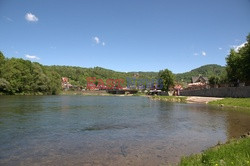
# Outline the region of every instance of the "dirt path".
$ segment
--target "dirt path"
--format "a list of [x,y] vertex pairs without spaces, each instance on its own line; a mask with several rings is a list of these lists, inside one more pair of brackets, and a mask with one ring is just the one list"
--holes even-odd
[[207,103],[211,101],[218,100],[220,100],[224,98],[210,97],[204,97],[192,96],[188,96],[187,98],[187,102],[194,103]]

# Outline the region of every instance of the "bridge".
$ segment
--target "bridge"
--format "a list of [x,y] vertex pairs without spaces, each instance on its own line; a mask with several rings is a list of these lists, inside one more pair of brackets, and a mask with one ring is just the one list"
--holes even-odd
[[138,90],[134,90],[124,89],[110,89],[105,91],[108,93],[113,94],[123,94],[127,93],[130,94],[134,94],[138,92]]

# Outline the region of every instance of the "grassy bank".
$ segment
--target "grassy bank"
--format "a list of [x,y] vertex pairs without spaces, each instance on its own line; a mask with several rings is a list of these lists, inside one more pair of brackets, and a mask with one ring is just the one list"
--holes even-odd
[[186,102],[187,98],[188,97],[178,96],[152,96],[152,99],[157,100],[167,101],[172,102]]
[[233,106],[240,107],[249,108],[250,110],[250,98],[225,98],[225,99],[214,101],[209,102],[209,104],[215,105],[226,106]]
[[180,166],[200,166],[204,165],[204,166],[208,165],[215,166],[236,166],[234,165],[243,166],[250,166],[250,138],[241,138],[243,139],[236,140],[232,140],[228,142],[225,144],[214,147],[207,150],[200,154],[193,155],[188,157],[184,157],[181,159]]

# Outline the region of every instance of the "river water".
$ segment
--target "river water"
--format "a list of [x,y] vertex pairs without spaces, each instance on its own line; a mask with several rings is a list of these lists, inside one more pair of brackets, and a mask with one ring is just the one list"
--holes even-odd
[[225,142],[228,138],[237,137],[250,130],[250,113],[228,110],[223,108],[200,104],[171,103],[167,102],[151,100],[145,97],[125,97],[103,96],[0,96],[0,165],[162,165],[171,164],[179,162],[181,156],[197,153],[212,146],[216,145],[218,141]]

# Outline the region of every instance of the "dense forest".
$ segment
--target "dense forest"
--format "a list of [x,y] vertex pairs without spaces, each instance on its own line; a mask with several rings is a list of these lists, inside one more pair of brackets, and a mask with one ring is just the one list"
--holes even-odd
[[57,94],[60,92],[61,88],[60,75],[56,72],[45,67],[38,63],[26,60],[14,58],[9,59],[4,57],[4,56],[0,51],[0,94]]
[[205,65],[198,68],[192,70],[188,72],[183,73],[175,74],[176,81],[179,82],[183,82],[190,83],[191,81],[191,77],[194,76],[202,75],[202,76],[210,78],[210,77],[215,76],[220,77],[224,77],[226,74],[226,67],[214,64],[209,64],[211,65]]
[[0,94],[58,94],[61,90],[61,77],[68,77],[71,84],[75,86],[81,86],[85,87],[87,82],[85,81],[89,77],[95,77],[98,79],[103,79],[105,83],[106,79],[124,79],[126,84],[126,78],[131,77],[151,79],[157,77],[157,72],[117,72],[112,70],[106,69],[100,67],[88,68],[77,67],[67,66],[44,66],[36,62],[31,62],[31,61],[18,58],[5,58],[1,51],[0,54]]

